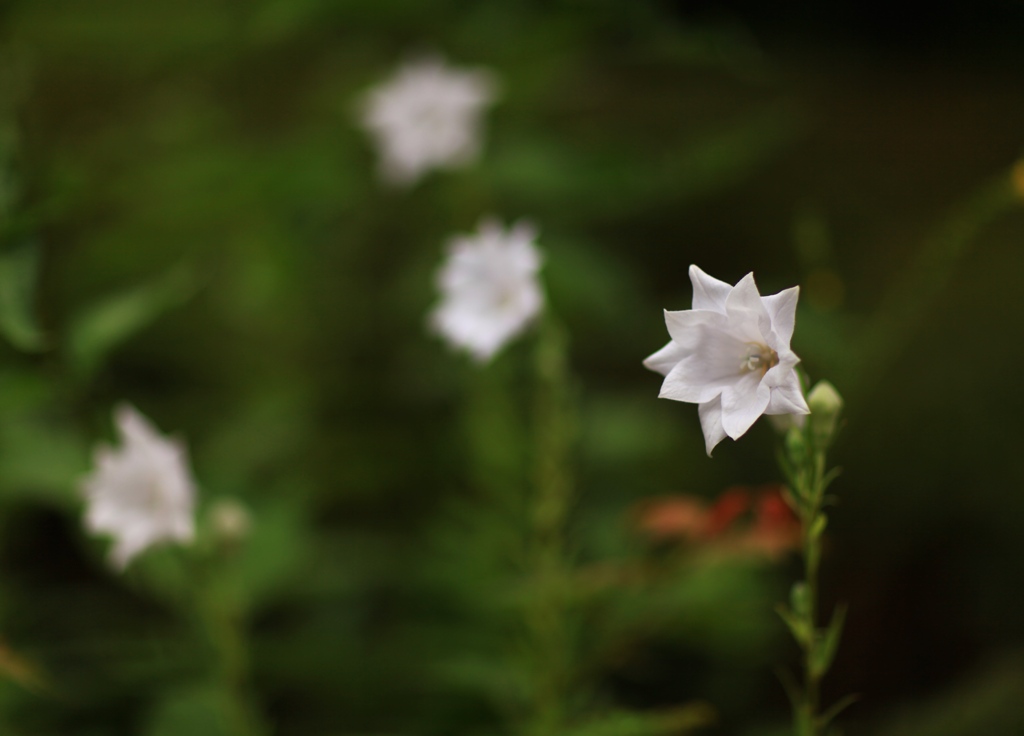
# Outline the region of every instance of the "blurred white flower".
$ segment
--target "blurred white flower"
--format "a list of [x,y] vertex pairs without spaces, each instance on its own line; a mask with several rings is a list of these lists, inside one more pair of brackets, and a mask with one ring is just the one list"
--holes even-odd
[[443,299],[430,316],[430,325],[454,347],[467,350],[478,362],[487,362],[508,341],[523,330],[539,312],[544,301],[538,277],[542,257],[534,244],[536,233],[531,225],[520,221],[506,231],[496,220],[483,220],[476,234],[454,237],[449,244],[447,260],[439,271],[437,281]]
[[375,139],[380,157],[381,176],[390,183],[409,185],[433,168],[456,168],[470,163],[476,158],[480,148],[480,130],[482,111],[495,100],[497,86],[492,75],[485,70],[460,70],[449,67],[438,57],[431,56],[408,62],[399,68],[392,78],[371,90],[362,101],[360,112],[362,124]]
[[795,367],[800,359],[790,350],[799,286],[762,298],[750,273],[734,287],[707,275],[693,264],[689,271],[694,291],[692,309],[665,313],[666,325],[672,339],[667,345],[644,361],[645,366],[666,376],[659,397],[698,404],[708,454],[726,436],[736,439],[743,435],[761,415],[809,414]]
[[194,536],[194,510],[195,486],[188,468],[185,448],[179,442],[162,437],[152,424],[130,405],[122,405],[115,412],[115,420],[122,442],[120,449],[101,444],[95,451],[93,471],[81,483],[87,503],[85,526],[90,532],[114,536],[110,562],[121,570],[137,555],[149,547],[164,541],[190,542]]

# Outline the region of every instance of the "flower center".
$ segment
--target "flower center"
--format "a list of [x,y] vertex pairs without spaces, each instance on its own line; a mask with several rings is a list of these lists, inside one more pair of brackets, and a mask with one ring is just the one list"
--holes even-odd
[[766,345],[759,343],[747,343],[747,351],[741,365],[741,372],[746,373],[755,371],[760,372],[762,376],[771,368],[779,364],[779,358],[777,352]]

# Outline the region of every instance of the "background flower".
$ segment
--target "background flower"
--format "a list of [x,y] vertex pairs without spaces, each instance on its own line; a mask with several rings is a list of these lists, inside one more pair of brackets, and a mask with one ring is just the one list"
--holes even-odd
[[431,326],[455,347],[467,350],[478,362],[486,362],[512,338],[523,330],[542,308],[543,296],[537,276],[541,263],[541,256],[534,244],[535,228],[522,221],[505,230],[496,220],[483,220],[474,235],[456,237],[450,242],[447,260],[439,272],[437,281],[442,294],[442,300],[430,317]]
[[484,108],[491,104],[496,94],[496,84],[491,73],[480,70],[460,70],[446,66],[440,57],[430,56],[409,62],[399,68],[392,78],[369,92],[362,103],[361,122],[374,138],[380,154],[380,171],[383,179],[396,184],[411,185],[430,169],[460,167],[473,161],[479,152],[481,118]]
[[164,541],[190,542],[194,535],[194,508],[195,487],[188,468],[185,448],[178,442],[162,437],[148,420],[130,405],[123,405],[115,411],[115,421],[123,444],[118,449],[102,445],[95,451],[95,469],[81,484],[88,503],[84,524],[92,533],[113,535],[115,541],[111,554],[111,562],[121,570],[137,555],[149,547]]
[[699,404],[699,414],[708,454],[726,436],[736,439],[744,434],[762,414],[808,414],[795,366],[800,360],[790,349],[799,286],[765,297],[759,294],[751,272],[734,287],[707,275],[696,266],[691,264],[689,272],[694,292],[692,309],[665,313],[666,324],[672,339],[667,345],[644,361],[645,366],[666,376],[659,397]]

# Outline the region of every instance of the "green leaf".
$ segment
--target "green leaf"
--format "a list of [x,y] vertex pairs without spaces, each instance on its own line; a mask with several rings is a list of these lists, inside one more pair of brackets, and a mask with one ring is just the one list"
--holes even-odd
[[792,672],[788,669],[784,667],[777,667],[776,673],[781,683],[794,710],[799,707],[804,698],[800,686]]
[[819,514],[812,523],[809,532],[810,538],[813,540],[818,540],[824,532],[827,526],[828,520],[827,515],[823,514]]
[[809,615],[810,607],[809,592],[807,586],[804,582],[797,582],[792,585],[790,596],[790,602],[794,615],[801,619],[806,620]]
[[[851,705],[859,700],[860,696],[855,694],[851,694],[845,696],[827,709],[819,718],[819,723],[822,728],[826,727],[843,711]],[[834,731],[829,733],[838,733]]]
[[834,612],[832,619],[821,640],[820,645],[816,647],[812,664],[813,674],[819,677],[824,675],[830,667],[837,651],[845,620],[847,607],[841,604]]
[[13,346],[21,350],[32,352],[48,348],[47,339],[37,323],[34,313],[34,300],[39,261],[38,247],[31,243],[25,243],[0,255],[0,331]]
[[826,473],[823,478],[821,484],[821,488],[822,492],[826,491],[833,481],[841,475],[841,468],[835,467]]
[[72,364],[81,374],[89,375],[97,369],[109,352],[147,326],[168,310],[182,304],[190,298],[196,289],[195,278],[187,268],[180,267],[151,282],[111,296],[86,309],[71,323],[68,336],[68,347]]
[[782,604],[777,604],[776,609],[777,613],[783,620],[798,643],[805,647],[809,644],[811,636],[811,632],[810,628],[805,621],[795,616],[787,607]]

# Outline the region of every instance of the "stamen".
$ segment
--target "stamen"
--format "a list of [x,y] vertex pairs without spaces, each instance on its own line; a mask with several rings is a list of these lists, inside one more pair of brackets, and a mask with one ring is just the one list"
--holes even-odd
[[766,345],[758,343],[748,343],[748,351],[741,365],[741,372],[745,373],[757,371],[763,376],[767,371],[779,363],[779,358],[777,352],[773,350]]

